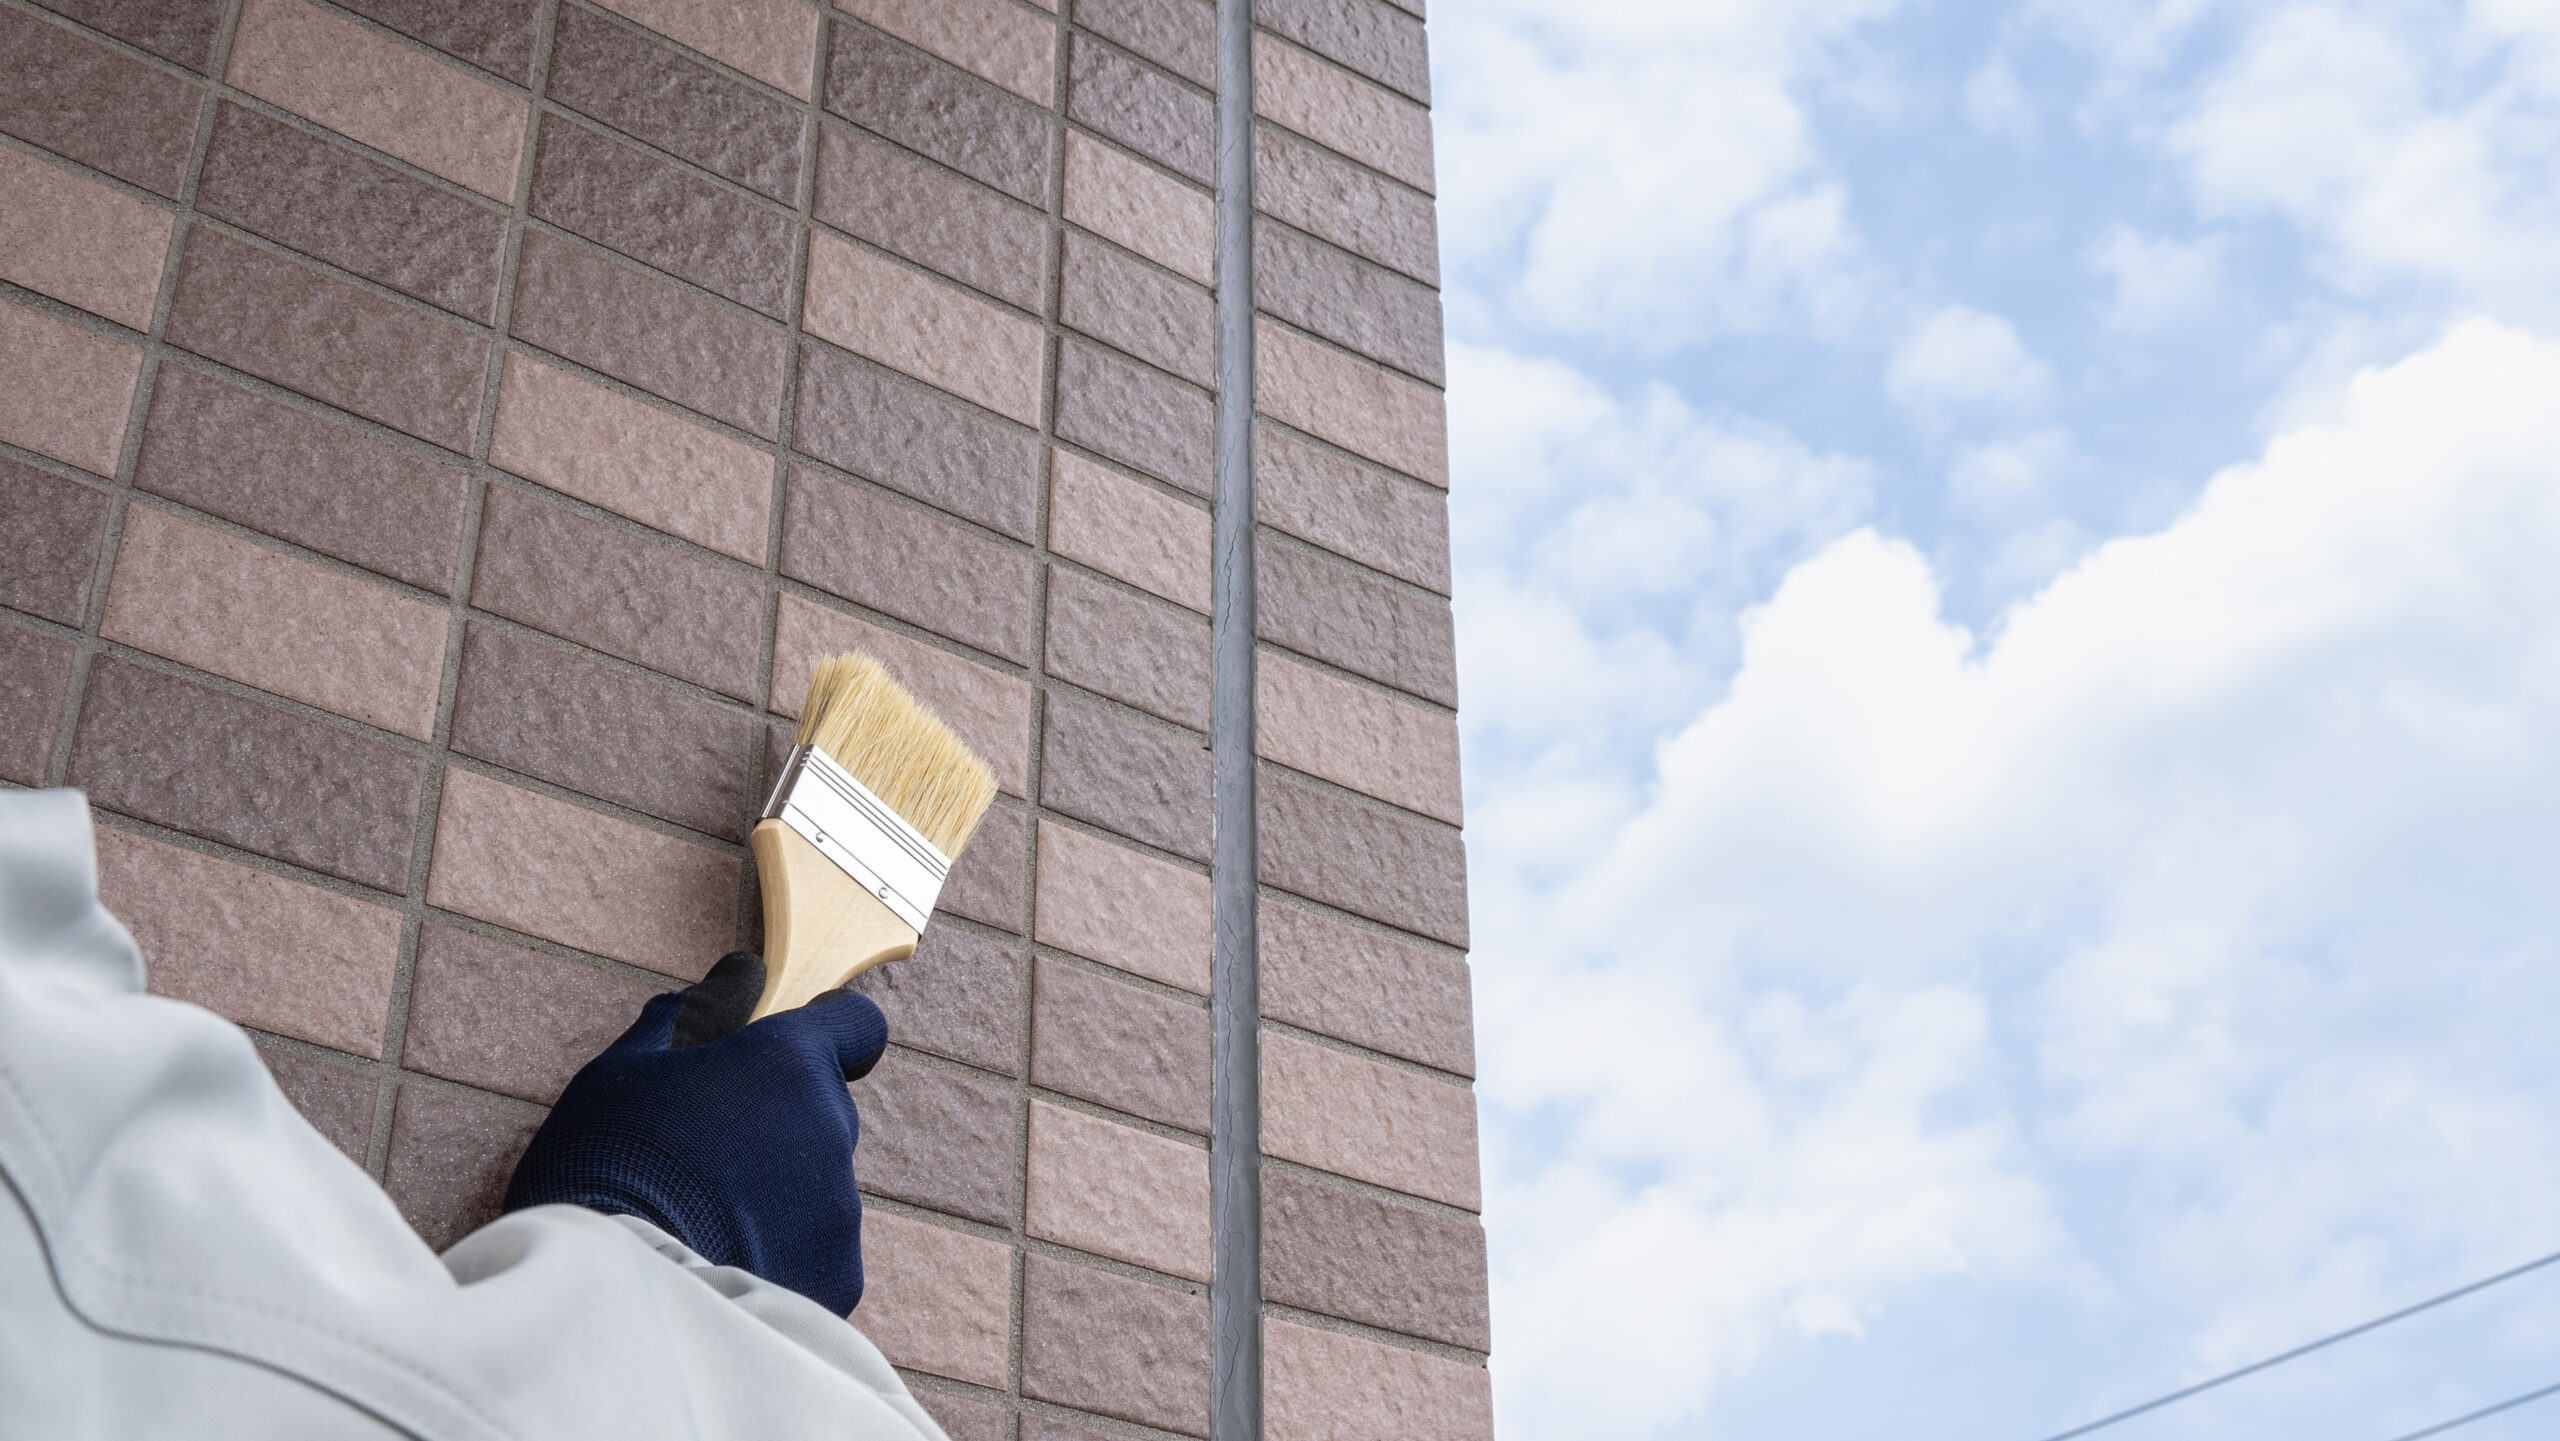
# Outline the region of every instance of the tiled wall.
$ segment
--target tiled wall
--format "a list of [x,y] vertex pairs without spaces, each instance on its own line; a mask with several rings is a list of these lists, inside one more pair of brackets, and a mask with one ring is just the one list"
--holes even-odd
[[[85,787],[99,807],[104,890],[147,950],[154,985],[251,1027],[286,1090],[440,1244],[481,1220],[544,1104],[647,994],[693,977],[758,924],[744,836],[816,654],[852,645],[878,652],[991,759],[1003,789],[918,957],[877,974],[898,1045],[861,1086],[872,1289],[858,1315],[958,1439],[1206,1432],[1209,1382],[1210,591],[1214,10],[1200,0],[669,0],[0,0],[0,780]],[[1489,1435],[1454,715],[1427,82],[1419,0],[1260,0],[1258,297],[1267,1390],[1271,1436],[1451,1440]]]

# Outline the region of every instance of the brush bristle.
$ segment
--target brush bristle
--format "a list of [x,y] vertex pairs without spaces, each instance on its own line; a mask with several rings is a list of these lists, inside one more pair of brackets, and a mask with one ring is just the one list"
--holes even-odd
[[992,800],[997,787],[989,767],[870,656],[851,653],[824,658],[816,669],[799,720],[797,744],[815,746],[868,787],[947,857],[957,857]]

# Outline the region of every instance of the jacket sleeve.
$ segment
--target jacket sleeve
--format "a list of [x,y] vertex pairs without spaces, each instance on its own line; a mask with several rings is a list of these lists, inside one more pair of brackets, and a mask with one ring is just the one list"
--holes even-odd
[[[171,1419],[202,1403],[202,1359],[219,1358],[313,1389],[399,1432],[434,1438],[844,1437],[851,1441],[943,1441],[877,1349],[841,1317],[744,1272],[711,1266],[644,1222],[549,1206],[506,1216],[436,1257],[406,1224],[380,1189],[294,1112],[239,1030],[205,1010],[145,993],[137,947],[98,902],[88,810],[78,792],[0,792],[0,1169],[18,1204],[0,1207],[0,1248],[42,1257],[55,1294],[18,1286],[1,1298],[0,1329],[18,1348],[19,1378],[96,1376],[97,1356],[138,1345],[192,1352],[196,1394],[165,1397]],[[115,1382],[120,1416],[151,1407],[149,1367]],[[79,1398],[55,1395],[50,1413],[77,1414]]]

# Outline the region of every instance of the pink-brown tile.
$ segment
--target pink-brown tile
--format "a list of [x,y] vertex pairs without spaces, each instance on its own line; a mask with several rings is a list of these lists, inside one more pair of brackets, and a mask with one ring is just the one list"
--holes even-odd
[[1009,1385],[1013,1253],[1009,1246],[925,1222],[868,1208],[863,1223],[865,1291],[851,1318],[895,1365],[999,1389]]
[[1265,1033],[1262,1042],[1263,1151],[1308,1166],[1472,1210],[1480,1206],[1475,1101],[1469,1088],[1278,1033]]
[[1050,104],[1054,89],[1056,27],[1007,0],[836,0],[839,8],[1040,105]]
[[422,739],[433,732],[449,626],[445,610],[293,556],[140,505],[129,511],[110,587],[102,633],[109,638],[373,725]]
[[1493,1427],[1489,1374],[1485,1368],[1275,1319],[1265,1329],[1264,1378],[1267,1435],[1271,1441],[1492,1441]]
[[172,213],[14,149],[0,148],[0,192],[12,197],[0,210],[0,277],[137,330],[149,329],[165,265],[174,221]]
[[1257,322],[1256,407],[1262,414],[1444,488],[1449,481],[1445,409],[1440,391],[1266,321]]
[[747,444],[516,352],[503,361],[500,397],[490,456],[490,462],[555,490],[753,564],[763,563],[774,487],[772,456]]
[[142,360],[140,351],[23,306],[0,302],[0,439],[106,477],[116,473]]
[[790,594],[779,600],[772,696],[776,712],[796,719],[819,658],[847,650],[871,654],[990,764],[1002,790],[1019,796],[1027,791],[1033,692],[1026,682]]
[[822,233],[812,235],[803,325],[809,332],[1029,426],[1040,420],[1042,364],[1046,343],[1039,324],[903,264]]
[[1207,1282],[1211,1277],[1210,1189],[1207,1150],[1036,1100],[1030,1105],[1026,1231],[1035,1237],[1167,1273]]
[[1048,542],[1052,551],[1206,615],[1210,609],[1210,513],[1073,454],[1058,451],[1053,458]]
[[1462,824],[1457,720],[1451,711],[1353,682],[1267,651],[1257,661],[1257,745],[1260,756],[1453,824]]
[[598,0],[602,5],[718,61],[805,100],[811,93],[820,12],[803,0]]
[[1039,827],[1035,934],[1039,941],[1199,995],[1209,993],[1213,905],[1208,877],[1071,828],[1044,821]]
[[1064,218],[1203,284],[1214,283],[1214,205],[1209,195],[1098,141],[1072,131],[1067,135]]
[[1424,192],[1433,190],[1434,180],[1429,113],[1423,107],[1300,49],[1266,40],[1255,47],[1255,107],[1258,114]]

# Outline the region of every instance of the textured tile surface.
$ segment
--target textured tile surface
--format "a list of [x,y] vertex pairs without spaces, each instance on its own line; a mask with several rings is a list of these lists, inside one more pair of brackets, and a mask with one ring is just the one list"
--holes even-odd
[[170,213],[109,186],[14,149],[0,148],[0,191],[10,195],[10,205],[0,209],[0,278],[138,330],[149,329],[175,221]]
[[1430,124],[1424,107],[1286,44],[1260,44],[1255,51],[1255,104],[1257,113],[1426,193],[1434,188]]
[[606,125],[788,205],[798,195],[803,117],[798,107],[686,57],[643,32],[572,5],[559,11],[546,87],[547,96]]
[[1257,519],[1368,567],[1446,595],[1450,589],[1447,505],[1444,492],[1365,465],[1266,423],[1257,427]]
[[176,345],[452,450],[469,451],[485,379],[487,342],[450,321],[417,311],[228,237],[198,228],[189,236],[166,336]]
[[1261,413],[1440,486],[1448,484],[1448,463],[1445,410],[1439,391],[1266,321],[1257,324],[1256,407]]
[[182,365],[166,365],[158,372],[135,475],[137,487],[431,591],[449,592],[459,555],[466,487],[464,472],[365,432],[215,380]]
[[838,8],[1038,104],[1048,105],[1054,88],[1056,26],[1006,0],[837,0]]
[[1084,0],[1074,12],[1077,24],[1111,40],[1202,87],[1215,88],[1215,9],[1203,0]]
[[499,401],[489,461],[576,498],[756,565],[764,561],[775,465],[768,452],[523,355],[510,353],[503,363]]
[[795,226],[783,215],[660,158],[573,121],[553,116],[541,127],[529,210],[534,216],[777,319],[786,315],[789,274],[796,245]]
[[147,506],[133,506],[128,510],[101,631],[105,637],[395,732],[424,740],[434,729],[449,622],[445,610],[300,558],[182,520]]
[[1439,823],[1360,802],[1266,767],[1259,789],[1260,874],[1264,883],[1457,946],[1467,945],[1464,849],[1458,832]]
[[1026,1396],[1195,1436],[1208,1434],[1210,1354],[1207,1298],[1032,1254],[1024,1259],[1023,1392]]
[[1208,622],[1197,614],[1064,569],[1051,570],[1045,667],[1050,675],[1185,726],[1207,730],[1210,704],[1210,632]]
[[1266,1154],[1473,1211],[1480,1205],[1474,1096],[1466,1087],[1323,1047],[1283,1034],[1266,1032],[1262,1038],[1263,1148]]
[[43,7],[199,73],[206,71],[225,7],[207,0],[39,0]]
[[[1275,1167],[1262,1171],[1264,1293],[1270,1301],[1479,1351],[1491,1349],[1485,1240],[1482,1226],[1472,1218],[1410,1205]],[[1038,1176],[1035,1128],[1034,1177]]]
[[762,588],[753,576],[503,487],[493,486],[485,502],[472,599],[482,609],[742,699],[755,694]]
[[72,677],[73,649],[69,643],[36,634],[13,625],[0,625],[0,779],[31,787],[44,781]]
[[868,970],[855,984],[881,1005],[896,1043],[1006,1074],[1020,1073],[1020,1037],[1024,1033],[1023,968],[1016,940],[938,922],[928,926],[913,957]]
[[342,6],[398,32],[520,84],[529,84],[542,0],[475,0],[469,4],[455,4],[448,0],[349,0]]
[[1375,931],[1310,908],[1265,899],[1260,909],[1261,999],[1265,1016],[1461,1075],[1474,1071],[1469,969],[1464,958]]
[[1025,1228],[1034,1237],[1206,1283],[1211,1273],[1210,1189],[1207,1150],[1035,1100],[1030,1108]]
[[387,908],[107,827],[96,830],[100,900],[128,928],[142,951],[150,990],[206,1007],[236,1022],[364,1056],[379,1056],[401,941],[401,917]]
[[1204,1134],[1210,1129],[1210,1020],[1205,1006],[1109,978],[1071,964],[1045,958],[1036,965],[1032,1073],[1033,1083],[1150,1120]]
[[84,619],[108,517],[109,499],[99,491],[0,457],[0,550],[12,558],[0,572],[0,605],[75,627]]
[[1204,996],[1210,991],[1213,904],[1209,877],[1063,825],[1043,823],[1039,830],[1037,940]]
[[446,771],[427,893],[429,904],[691,982],[733,946],[741,864],[726,855],[471,772]]
[[1214,282],[1214,203],[1210,197],[1090,137],[1071,131],[1066,140],[1064,215],[1070,221],[1206,285]]
[[314,1129],[358,1165],[365,1164],[376,1104],[377,1083],[373,1076],[352,1067],[269,1046],[260,1046],[260,1057],[286,1098]]
[[857,1174],[865,1191],[998,1226],[1010,1226],[1022,1207],[1022,1106],[1010,1084],[893,1052],[851,1090],[863,1120],[856,1160]]
[[1010,1441],[1010,1414],[995,1404],[942,1391],[914,1388],[915,1399],[942,1428],[949,1441]]
[[617,379],[768,438],[777,435],[789,341],[783,333],[680,285],[543,232],[529,231],[524,238],[510,320],[511,334]]
[[819,13],[801,0],[598,0],[603,5],[708,56],[804,100],[810,95]]
[[1072,454],[1060,452],[1053,456],[1048,536],[1050,550],[1206,615],[1210,608],[1210,516],[1207,512]]
[[510,201],[514,195],[528,112],[523,99],[300,0],[244,0],[226,74],[230,84],[380,150],[492,197]]
[[1211,759],[1203,739],[1169,732],[1100,705],[1052,691],[1047,698],[1040,802],[1058,812],[1203,863],[1209,858],[1212,781]]
[[80,38],[66,28],[11,10],[0,14],[0,129],[162,195],[178,195],[192,150],[202,87]]
[[1265,654],[1257,666],[1257,743],[1260,756],[1452,824],[1462,824],[1457,727],[1452,712],[1372,689],[1278,654]]
[[1256,10],[1256,23],[1427,105],[1430,99],[1428,63],[1422,19],[1382,0],[1269,0]]
[[1072,339],[1061,342],[1056,427],[1058,436],[1205,497],[1211,484],[1213,405],[1208,394],[1091,344]]
[[551,1103],[575,1072],[630,1026],[649,997],[668,987],[431,922],[421,928],[402,1054],[403,1067],[542,1104]]
[[396,894],[406,890],[424,766],[420,760],[384,742],[104,656],[93,663],[85,690],[68,779],[101,807]]
[[1030,897],[1028,820],[1023,809],[1000,795],[982,820],[968,847],[958,858],[937,902],[937,910],[965,917],[1017,934],[1027,932]]
[[506,215],[240,105],[221,104],[195,198],[200,211],[485,325],[493,318],[507,229]]
[[1206,388],[1215,383],[1214,328],[1210,294],[1119,249],[1072,232],[1065,237],[1061,309],[1063,324]]
[[831,123],[822,126],[813,213],[818,220],[1020,307],[1038,308],[1044,293],[1048,230],[1042,213],[858,129]]
[[1436,290],[1280,224],[1259,224],[1255,244],[1256,305],[1265,312],[1433,384],[1445,384],[1440,300]]
[[858,649],[874,656],[990,764],[1001,788],[1018,795],[1027,791],[1033,695],[1027,682],[789,594],[779,602],[773,694],[775,710],[797,718],[819,656]]
[[823,234],[812,236],[803,328],[815,334],[1029,426],[1039,422],[1044,338],[1036,321],[1001,309],[906,265]]
[[1408,590],[1326,555],[1264,540],[1257,547],[1258,632],[1262,639],[1450,707],[1457,703],[1453,628],[1446,600]]
[[1026,542],[1035,534],[1038,441],[1034,435],[964,405],[928,387],[822,346],[804,346],[795,420],[796,444],[809,455]]
[[1013,1250],[1000,1243],[874,1209],[866,1213],[864,1229],[865,1293],[853,1316],[854,1324],[897,1365],[1000,1389],[1009,1385]]
[[823,87],[825,109],[1024,201],[1043,206],[1048,199],[1050,124],[1044,111],[949,64],[859,24],[833,25]]
[[1071,48],[1067,112],[1070,118],[1204,185],[1215,178],[1213,110],[1209,98],[1111,48],[1078,35]]
[[1489,1377],[1483,1368],[1394,1348],[1359,1338],[1276,1320],[1266,1325],[1265,1396],[1267,1435],[1274,1441],[1489,1441],[1494,1433]]
[[410,1081],[402,1085],[396,1101],[383,1185],[410,1224],[430,1246],[441,1251],[496,1218],[515,1165],[538,1125],[537,1119],[487,1102],[466,1098]]
[[1431,198],[1293,136],[1267,128],[1256,132],[1255,198],[1258,210],[1429,285],[1438,285],[1438,250]]
[[0,301],[0,440],[111,477],[117,470],[142,357],[140,351],[24,306]]
[[834,480],[804,468],[794,471],[786,508],[781,568],[785,574],[1018,663],[1031,659],[1034,570],[1031,552],[878,489]]

